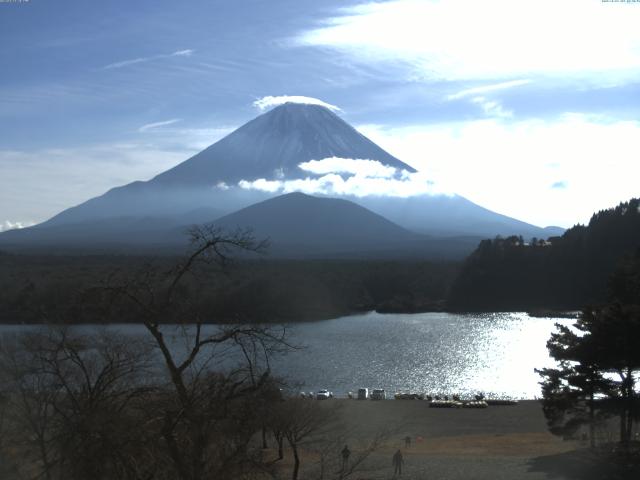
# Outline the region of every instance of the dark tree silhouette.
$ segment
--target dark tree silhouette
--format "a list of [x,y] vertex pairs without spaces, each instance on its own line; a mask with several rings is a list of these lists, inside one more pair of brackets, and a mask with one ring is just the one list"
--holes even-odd
[[543,407],[552,432],[558,434],[572,434],[583,424],[590,424],[591,444],[594,444],[594,424],[598,416],[618,415],[620,422],[620,442],[627,446],[631,440],[634,420],[638,417],[640,400],[636,385],[636,378],[640,371],[640,349],[637,342],[640,337],[640,293],[638,279],[640,275],[640,264],[638,254],[625,260],[612,276],[610,282],[610,303],[596,308],[585,308],[572,328],[560,325],[547,344],[551,356],[560,363],[558,368],[540,370],[544,398]]
[[[169,273],[145,268],[133,281],[120,283],[112,282],[105,288],[119,301],[123,301],[138,313],[139,319],[150,334],[161,354],[170,379],[171,391],[166,393],[166,399],[156,406],[161,420],[159,429],[177,476],[182,480],[198,480],[206,478],[236,478],[250,462],[247,446],[255,431],[264,425],[258,417],[260,401],[271,397],[272,385],[269,363],[270,355],[290,348],[285,339],[285,329],[240,323],[210,328],[205,327],[205,316],[183,286],[187,280],[193,279],[206,289],[209,269],[201,267],[213,265],[225,270],[231,261],[231,255],[243,252],[262,252],[266,246],[265,242],[257,242],[248,230],[239,230],[230,234],[213,227],[203,226],[191,230],[192,252]],[[225,373],[211,371],[209,365],[221,362],[220,349],[226,356],[230,350],[219,348],[231,345],[239,354],[240,366]],[[162,324],[178,324],[182,336],[183,354],[177,353],[163,330]]]
[[603,409],[604,404],[596,402],[596,397],[612,394],[613,385],[605,377],[598,359],[598,348],[593,337],[589,332],[590,322],[584,320],[590,315],[587,309],[572,328],[557,324],[558,332],[553,334],[547,344],[551,356],[559,363],[559,367],[536,370],[542,377],[543,410],[551,433],[565,437],[571,437],[584,425],[588,425],[591,447],[595,446],[595,430],[596,422],[606,416],[609,412]]
[[137,469],[139,465],[153,466],[143,447],[147,440],[145,431],[134,427],[138,424],[132,417],[137,405],[145,402],[149,392],[142,379],[147,373],[149,350],[144,343],[105,332],[91,336],[70,333],[63,329],[47,329],[15,336],[4,337],[0,347],[0,377],[8,392],[9,404],[7,410],[7,448],[19,452],[19,461],[13,463],[20,478],[41,478],[98,479],[114,477],[128,479],[146,478],[153,470]]
[[[18,466],[20,478],[75,479],[187,480],[239,478],[268,468],[251,441],[265,424],[260,415],[273,401],[273,380],[270,374],[270,356],[288,349],[284,329],[238,323],[223,326],[207,325],[194,295],[211,286],[211,265],[227,270],[232,255],[242,251],[260,251],[264,246],[244,230],[228,234],[206,226],[192,230],[192,250],[180,263],[169,269],[148,265],[132,275],[128,271],[115,273],[91,293],[108,303],[101,311],[130,311],[148,332],[141,344],[130,339],[71,334],[64,330],[49,329],[37,336],[24,334],[15,339],[5,338],[0,353],[0,387],[7,387],[9,399],[9,425],[13,449],[3,449],[2,454],[10,454],[13,460],[30,459]],[[151,361],[149,343],[153,346]]]
[[449,296],[449,307],[458,310],[483,310],[487,311],[508,310],[559,309],[578,309],[585,305],[598,305],[607,301],[607,281],[625,255],[632,254],[640,247],[640,199],[633,199],[614,208],[595,213],[587,226],[578,225],[566,231],[562,237],[554,237],[544,241],[532,239],[527,246],[517,237],[499,238],[482,241],[466,261],[452,286]]

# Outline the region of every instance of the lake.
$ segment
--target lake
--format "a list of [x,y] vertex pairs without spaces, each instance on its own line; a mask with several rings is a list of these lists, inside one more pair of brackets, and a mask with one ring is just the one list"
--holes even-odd
[[[289,324],[290,341],[302,348],[274,361],[273,370],[278,375],[286,377],[296,390],[313,391],[326,388],[341,396],[360,387],[383,388],[388,392],[403,391],[470,395],[480,391],[488,395],[531,399],[540,396],[539,378],[533,369],[553,365],[545,346],[556,322],[567,325],[574,322],[568,319],[533,318],[524,313],[456,314],[442,313],[402,314],[381,314],[372,312],[311,323]],[[117,329],[132,335],[145,334],[141,325],[111,325],[109,329]],[[0,333],[27,328],[22,326],[0,325]],[[99,327],[83,326],[78,328],[91,330]]]
[[292,326],[292,338],[307,347],[277,362],[275,367],[292,378],[306,381],[303,390],[330,389],[340,394],[360,387],[383,388],[389,392],[409,390],[419,392],[472,394],[480,391],[492,395],[531,399],[540,395],[539,378],[533,369],[553,365],[546,348],[546,343],[555,327],[556,322],[568,325],[574,321],[565,319],[533,318],[524,313],[458,314],[436,313],[410,314],[388,314],[369,313],[320,322]]

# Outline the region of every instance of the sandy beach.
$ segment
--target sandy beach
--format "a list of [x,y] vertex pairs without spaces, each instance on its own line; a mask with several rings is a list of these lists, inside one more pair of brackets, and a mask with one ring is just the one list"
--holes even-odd
[[[430,408],[427,401],[411,400],[362,401],[341,399],[323,402],[326,406],[339,404],[341,420],[348,431],[354,445],[384,430],[391,431],[383,446],[368,459],[366,468],[350,477],[358,479],[389,479],[393,478],[462,480],[563,479],[567,480],[595,478],[589,462],[580,457],[587,446],[578,441],[564,441],[548,432],[539,401],[522,401],[513,406],[495,406],[484,409],[444,409]],[[399,448],[404,456],[403,474],[394,476],[391,458]],[[406,447],[404,439],[411,436],[411,444]],[[307,465],[313,462],[313,458],[307,457]],[[305,478],[303,467],[301,478]]]
[[[548,478],[545,473],[532,471],[532,462],[536,457],[561,454],[579,447],[576,443],[563,441],[548,432],[539,401],[524,401],[512,406],[499,406],[482,409],[449,409],[429,408],[426,401],[390,401],[343,401],[342,414],[349,427],[368,436],[382,429],[398,429],[397,440],[393,441],[376,455],[376,459],[384,469],[375,478],[388,478],[392,477],[391,458],[394,451],[401,447],[404,457],[403,478],[482,479],[511,479],[524,478],[539,479]],[[405,448],[404,439],[408,435],[412,440],[410,446]]]

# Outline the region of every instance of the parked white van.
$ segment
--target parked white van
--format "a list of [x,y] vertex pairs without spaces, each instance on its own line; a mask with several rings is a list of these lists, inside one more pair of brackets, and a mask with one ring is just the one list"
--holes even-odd
[[384,389],[374,389],[371,394],[370,398],[372,399],[370,400],[385,400],[386,398],[386,394]]

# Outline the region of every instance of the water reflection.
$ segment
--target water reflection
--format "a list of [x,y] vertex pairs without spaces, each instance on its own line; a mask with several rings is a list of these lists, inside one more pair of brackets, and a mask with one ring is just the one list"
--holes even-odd
[[328,388],[340,393],[355,389],[361,386],[383,388],[391,392],[402,390],[430,392],[471,394],[481,391],[489,394],[519,398],[533,398],[539,395],[538,377],[532,369],[553,365],[546,349],[546,342],[554,328],[554,322],[570,324],[571,320],[532,318],[522,313],[499,313],[475,315],[461,315],[434,313],[404,315],[368,313],[361,315],[314,323],[293,326],[292,333],[294,341],[307,347],[303,350],[289,355],[275,364],[276,370],[293,379],[306,382],[303,389],[310,390]]
[[[539,380],[533,369],[554,365],[545,347],[556,322],[569,325],[574,321],[566,319],[532,318],[523,313],[497,313],[465,315],[438,313],[410,314],[379,314],[374,312],[319,322],[287,325],[291,343],[305,347],[278,359],[272,363],[274,372],[307,392],[327,388],[341,395],[360,387],[383,388],[389,392],[410,390],[416,392],[471,395],[481,391],[489,395],[519,398],[533,398],[540,395]],[[149,336],[142,325],[113,325],[106,327],[84,325],[72,328],[83,333],[92,333],[104,328],[133,336]],[[165,335],[174,336],[173,345],[180,357],[184,351],[180,327],[166,326]],[[33,327],[1,325],[0,332],[5,333],[20,331]],[[228,361],[229,355],[220,355]],[[226,360],[222,365],[230,366]]]

